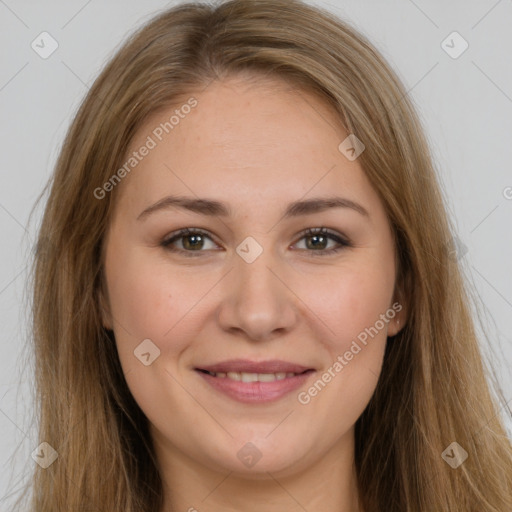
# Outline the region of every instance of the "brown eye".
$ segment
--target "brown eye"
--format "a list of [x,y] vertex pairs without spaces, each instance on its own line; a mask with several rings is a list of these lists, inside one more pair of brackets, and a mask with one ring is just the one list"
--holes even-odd
[[[207,239],[213,243],[214,247],[210,247],[210,249],[217,247],[210,236],[204,230],[186,228],[177,232],[170,237],[161,242],[161,246],[172,252],[191,253],[193,252],[200,253],[205,251],[201,251],[207,246]],[[174,247],[175,243],[179,243],[182,247]],[[191,254],[187,254],[187,256],[197,256]]]
[[[161,246],[167,250],[173,252],[181,253],[187,256],[199,256],[208,250],[214,250],[218,247],[213,240],[210,234],[204,230],[198,229],[185,228],[173,234],[161,242]],[[310,228],[302,233],[301,240],[306,240],[305,249],[299,249],[309,253],[314,256],[333,254],[346,247],[352,246],[348,241],[337,234],[323,228]],[[329,242],[335,242],[336,246],[328,248]],[[212,244],[209,248],[208,241]]]
[[[306,249],[300,249],[312,253],[313,256],[335,253],[345,247],[350,247],[351,245],[348,241],[337,234],[329,231],[324,228],[310,228],[303,233],[301,240],[306,240]],[[338,245],[331,248],[327,248],[330,241],[333,241]]]

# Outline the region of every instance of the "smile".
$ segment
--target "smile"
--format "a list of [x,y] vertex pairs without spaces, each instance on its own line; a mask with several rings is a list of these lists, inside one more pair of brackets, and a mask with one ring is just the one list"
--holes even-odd
[[272,382],[276,380],[281,380],[298,375],[297,373],[291,372],[265,373],[258,373],[236,372],[205,372],[215,377],[222,378],[226,378],[247,383],[254,382]]
[[222,363],[205,368],[195,368],[196,373],[217,393],[228,397],[239,402],[252,404],[273,402],[283,398],[287,395],[301,387],[317,371],[313,369],[298,365],[294,365],[280,361],[275,361],[260,363],[236,360]]

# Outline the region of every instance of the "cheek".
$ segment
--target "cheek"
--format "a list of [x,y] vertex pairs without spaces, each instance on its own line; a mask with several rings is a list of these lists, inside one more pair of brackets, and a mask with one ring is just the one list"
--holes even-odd
[[[123,371],[130,391],[138,404],[151,421],[168,423],[172,421],[171,410],[190,410],[186,392],[182,393],[174,378],[178,372],[177,364],[181,353],[188,348],[190,336],[187,332],[187,313],[202,294],[193,286],[182,286],[183,281],[187,281],[187,277],[171,271],[169,265],[159,263],[145,255],[143,251],[127,250],[119,250],[120,259],[112,258],[107,269],[107,281],[111,309],[114,320],[114,329],[118,353]],[[145,364],[143,355],[148,353],[149,357]],[[162,403],[166,403],[166,411],[162,411]]]
[[133,353],[134,348],[145,339],[152,339],[162,351],[167,348],[164,344],[166,340],[172,339],[172,329],[186,314],[195,296],[193,287],[188,288],[180,286],[180,278],[165,265],[145,256],[143,251],[121,251],[117,253],[124,256],[118,259],[112,258],[110,266],[107,266],[107,281],[110,304],[120,356],[123,357],[123,353]]
[[324,347],[329,355],[317,378],[308,389],[304,389],[298,401],[305,406],[306,413],[317,417],[321,423],[327,425],[325,434],[334,436],[353,425],[368,403],[374,391],[381,371],[387,338],[387,326],[394,316],[394,311],[390,308],[392,299],[394,283],[394,268],[386,261],[378,262],[374,260],[371,265],[366,262],[359,268],[352,266],[332,276],[320,302],[319,298],[312,307],[319,312],[318,316],[329,326],[329,336],[323,340]]
[[129,332],[139,336],[149,337],[150,333],[154,335],[161,332],[172,320],[170,313],[174,309],[170,307],[173,302],[177,302],[173,294],[168,277],[153,270],[151,271],[143,265],[128,265],[120,266],[111,273],[108,281],[111,309],[115,321]]
[[[155,376],[152,371],[161,365],[163,359],[169,360],[171,372],[178,354],[186,348],[187,336],[177,336],[177,331],[187,325],[183,320],[191,306],[198,301],[194,289],[180,286],[180,278],[169,271],[169,266],[159,264],[143,255],[143,251],[125,251],[123,256],[107,268],[107,284],[117,346],[120,360],[126,376],[131,375],[134,395],[140,387],[150,383]],[[136,356],[138,348],[149,344],[141,345],[143,340],[151,340],[149,347],[159,356],[166,356],[145,367]],[[148,375],[152,376],[147,383]]]
[[128,371],[139,367],[139,362],[134,357],[133,351],[144,339],[150,339],[158,348],[162,357],[157,365],[165,364],[171,371],[182,371],[177,365],[184,353],[189,354],[194,348],[192,341],[197,338],[208,319],[208,301],[215,293],[214,288],[216,283],[222,275],[211,271],[198,272],[197,268],[173,265],[161,258],[156,258],[145,249],[131,250],[128,248],[118,251],[122,258],[111,260],[114,264],[107,268],[107,281],[111,309],[114,319],[114,328],[119,355],[124,369]]
[[[342,268],[331,273],[324,279],[316,282],[316,294],[312,288],[304,291],[308,299],[308,305],[329,328],[326,332],[330,335],[325,344],[329,346],[329,351],[338,353],[349,349],[351,342],[367,329],[372,327],[390,307],[394,288],[394,269],[385,262],[380,263],[373,263]],[[387,330],[387,322],[382,325],[380,321],[377,326],[385,338]],[[322,288],[322,292],[318,293],[319,283]],[[315,283],[311,282],[309,286]]]

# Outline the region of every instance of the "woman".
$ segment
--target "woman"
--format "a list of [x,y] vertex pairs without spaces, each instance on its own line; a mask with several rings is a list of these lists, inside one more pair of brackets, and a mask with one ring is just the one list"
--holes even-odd
[[487,381],[461,273],[451,252],[452,233],[422,130],[402,85],[379,54],[362,36],[330,14],[299,2],[234,0],[217,5],[184,4],[161,14],[140,30],[120,49],[92,86],[69,131],[54,174],[41,228],[34,277],[34,326],[40,413],[41,456],[55,455],[34,473],[32,510],[172,511],[187,510],[485,511],[512,511],[512,449]]

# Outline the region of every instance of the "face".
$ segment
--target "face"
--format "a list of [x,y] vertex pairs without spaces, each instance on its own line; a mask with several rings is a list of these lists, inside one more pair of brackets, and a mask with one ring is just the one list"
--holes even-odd
[[354,425],[371,398],[379,378],[387,336],[396,334],[400,306],[395,305],[395,257],[392,233],[383,205],[357,160],[350,160],[337,148],[347,136],[331,109],[316,97],[280,82],[258,82],[232,78],[212,84],[166,111],[152,116],[134,138],[129,154],[137,150],[140,159],[118,186],[115,210],[105,242],[106,289],[104,325],[114,331],[121,364],[133,396],[149,420],[157,450],[181,455],[209,468],[252,475],[303,470],[352,440]]

